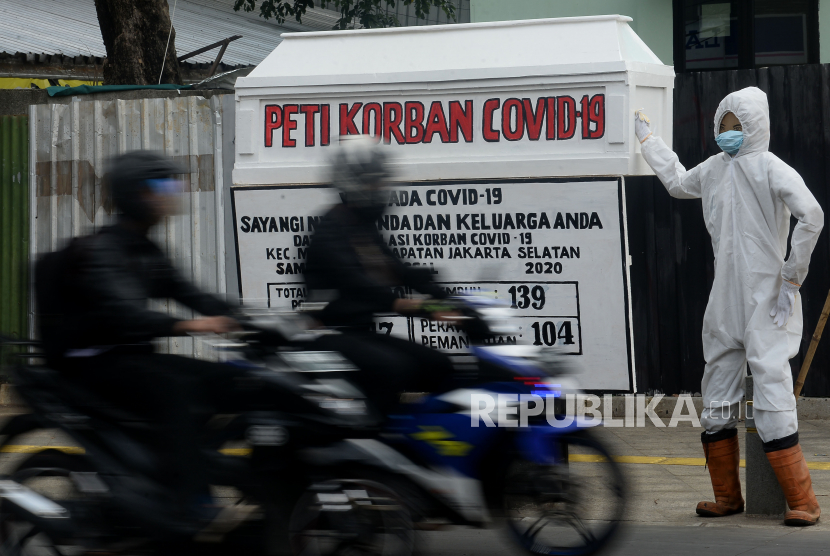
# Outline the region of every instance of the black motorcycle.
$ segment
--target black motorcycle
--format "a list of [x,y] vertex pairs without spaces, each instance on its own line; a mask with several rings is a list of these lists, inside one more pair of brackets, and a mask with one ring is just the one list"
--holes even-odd
[[337,353],[311,350],[309,334],[260,318],[247,321],[242,337],[218,347],[236,352],[233,364],[242,370],[244,388],[266,389],[279,403],[273,407],[253,405],[240,414],[215,416],[205,427],[202,444],[211,485],[222,487],[231,501],[219,511],[248,517],[241,524],[231,520],[212,528],[174,513],[174,493],[160,482],[153,447],[153,429],[142,419],[111,407],[44,365],[36,342],[4,342],[19,345],[14,374],[16,390],[33,412],[13,417],[0,429],[0,449],[20,443],[24,435],[43,429],[59,429],[80,448],[68,452],[47,448],[23,460],[10,474],[0,477],[0,551],[11,556],[34,551],[69,555],[90,552],[126,553],[167,551],[244,550],[246,554],[303,553],[303,546],[289,546],[288,523],[299,502],[303,512],[318,511],[320,519],[330,519],[331,508],[352,510],[338,513],[338,525],[326,524],[324,529],[338,531],[338,544],[378,555],[410,553],[415,536],[406,508],[388,488],[369,480],[337,480],[337,467],[326,466],[326,457],[311,463],[308,455],[348,438],[371,437],[377,432],[380,421],[359,390],[343,377],[355,369]]

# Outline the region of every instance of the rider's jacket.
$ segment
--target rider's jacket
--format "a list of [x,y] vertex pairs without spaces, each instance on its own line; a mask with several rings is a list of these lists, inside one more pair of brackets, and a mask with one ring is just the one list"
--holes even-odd
[[230,306],[215,297],[200,291],[180,275],[156,244],[145,236],[122,225],[117,224],[102,229],[93,235],[75,239],[67,248],[43,257],[37,264],[35,272],[40,332],[48,357],[53,363],[68,351],[94,347],[144,343],[158,337],[169,336],[179,319],[147,307],[150,299],[173,299],[201,314],[210,316],[231,314]]
[[378,232],[376,222],[359,218],[343,204],[337,205],[321,218],[320,223],[315,229],[308,252],[305,277],[311,299],[329,302],[319,318],[328,326],[363,328],[370,326],[375,313],[391,312],[394,301],[403,294],[406,287],[439,299],[447,298],[446,292],[432,282],[433,271],[428,267],[415,267],[406,265],[394,255]]

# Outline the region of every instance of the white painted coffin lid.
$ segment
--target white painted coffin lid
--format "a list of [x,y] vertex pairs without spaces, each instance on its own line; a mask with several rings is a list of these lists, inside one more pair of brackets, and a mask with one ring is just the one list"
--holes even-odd
[[391,83],[480,79],[535,75],[569,75],[623,71],[634,66],[663,75],[673,76],[673,68],[664,65],[628,25],[631,18],[618,15],[597,16],[412,27],[282,34],[283,42],[246,77],[236,80],[237,93],[246,88],[349,84]]

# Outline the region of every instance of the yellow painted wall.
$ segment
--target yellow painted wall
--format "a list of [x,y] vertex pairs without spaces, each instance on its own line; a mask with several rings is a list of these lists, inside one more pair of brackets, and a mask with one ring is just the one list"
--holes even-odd
[[[19,88],[28,89],[34,84],[39,88],[43,89],[50,86],[49,81],[45,79],[23,78],[4,78],[0,77],[0,89],[15,89]],[[67,85],[71,87],[86,85],[91,85],[100,84],[92,81],[76,80],[68,79],[70,80],[59,79],[58,82],[61,86]]]

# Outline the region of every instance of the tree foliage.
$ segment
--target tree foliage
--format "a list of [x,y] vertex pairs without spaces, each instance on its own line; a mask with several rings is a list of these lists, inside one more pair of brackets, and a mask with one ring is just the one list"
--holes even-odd
[[[333,28],[338,29],[347,29],[359,27],[374,28],[400,26],[400,21],[393,15],[388,14],[384,8],[393,7],[398,3],[414,6],[416,17],[425,18],[432,7],[439,7],[446,15],[448,19],[456,20],[455,6],[451,0],[318,0],[318,5],[323,8],[333,7],[341,16]],[[255,11],[258,1],[260,16],[266,19],[274,18],[279,24],[292,17],[300,23],[308,8],[315,8],[315,0],[234,0],[234,9],[238,11],[242,9],[248,12]]]

